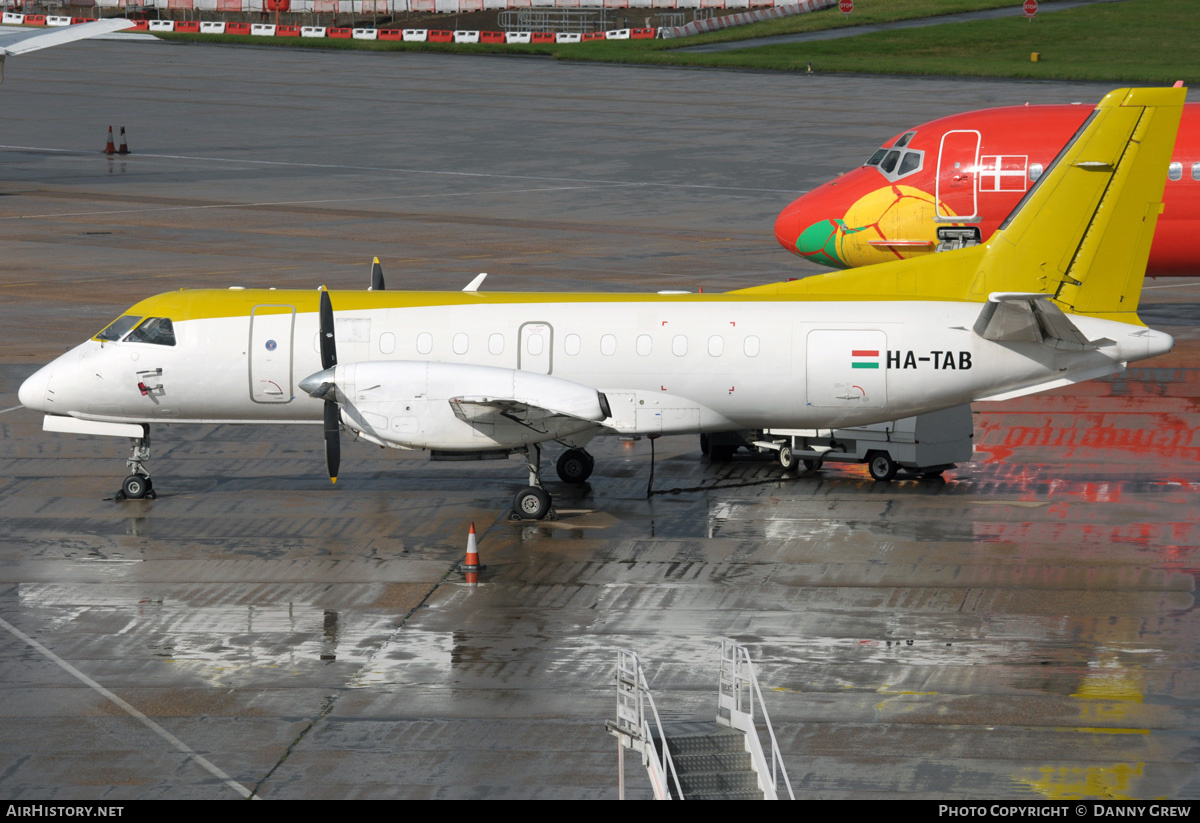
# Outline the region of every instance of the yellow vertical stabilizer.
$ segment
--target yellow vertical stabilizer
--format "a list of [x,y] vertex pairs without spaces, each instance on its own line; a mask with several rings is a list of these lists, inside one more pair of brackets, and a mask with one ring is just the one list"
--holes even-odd
[[1138,323],[1136,311],[1154,228],[1162,208],[1163,189],[1186,94],[1183,88],[1123,89],[1110,92],[986,245],[737,291],[781,298],[920,299],[983,301],[994,291],[1050,294],[1064,311]]

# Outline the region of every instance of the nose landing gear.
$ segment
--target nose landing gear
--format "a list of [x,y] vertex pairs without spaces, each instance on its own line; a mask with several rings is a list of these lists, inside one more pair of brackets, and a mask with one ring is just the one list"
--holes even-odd
[[132,455],[127,461],[127,466],[131,473],[123,482],[122,487],[115,495],[115,500],[134,499],[156,499],[156,495],[150,475],[144,464],[150,457],[150,444],[149,427],[145,425],[143,437],[131,439]]

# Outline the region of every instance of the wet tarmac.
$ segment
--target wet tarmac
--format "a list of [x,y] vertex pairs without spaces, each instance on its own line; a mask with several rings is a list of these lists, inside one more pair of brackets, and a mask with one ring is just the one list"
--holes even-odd
[[[653,496],[647,497],[648,443],[597,442],[597,474],[580,490],[552,481],[560,520],[512,524],[502,513],[524,476],[518,462],[442,463],[346,443],[338,486],[327,483],[317,427],[199,427],[155,430],[156,501],[114,501],[128,448],[119,441],[44,434],[34,413],[12,409],[21,379],[145,295],[186,285],[367,286],[370,257],[380,255],[392,286],[461,288],[479,270],[492,272],[486,288],[730,288],[814,271],[779,249],[770,233],[775,214],[800,192],[855,164],[904,127],[961,109],[1009,103],[1100,99],[1104,86],[869,78],[802,78],[752,73],[584,66],[536,60],[91,43],[15,58],[6,67],[0,173],[0,290],[5,308],[0,403],[0,796],[17,799],[270,798],[615,798],[617,790],[613,673],[618,647],[641,654],[662,713],[679,719],[714,715],[718,638],[731,637],[750,648],[793,784],[801,798],[1196,798],[1200,795],[1196,588],[1200,473],[1200,278],[1147,282],[1144,317],[1177,337],[1176,351],[1116,377],[975,409],[977,459],[937,481],[872,482],[862,466],[789,475],[765,458],[708,464],[693,437],[658,440]],[[473,521],[486,570],[475,590],[456,572]],[[127,126],[133,156],[111,160],[100,154],[108,124]],[[646,775],[628,764],[629,795],[649,796]]]

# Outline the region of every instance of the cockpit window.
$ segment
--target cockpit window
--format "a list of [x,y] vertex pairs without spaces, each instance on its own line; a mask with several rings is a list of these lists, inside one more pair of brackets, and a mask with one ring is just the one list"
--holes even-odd
[[139,316],[126,315],[118,318],[106,327],[92,339],[113,342],[119,340],[143,318]]
[[920,168],[921,162],[921,156],[916,152],[906,152],[902,159],[897,172],[897,177],[902,177]]
[[134,342],[170,346],[175,346],[175,337],[171,320],[167,318],[147,318],[126,338],[126,342]]
[[909,131],[897,138],[892,146],[883,146],[878,150],[864,163],[864,167],[873,167],[889,181],[894,182],[918,171],[923,167],[924,151],[907,148],[917,132]]
[[880,148],[863,164],[866,166],[878,166],[886,154],[888,150],[884,148]]

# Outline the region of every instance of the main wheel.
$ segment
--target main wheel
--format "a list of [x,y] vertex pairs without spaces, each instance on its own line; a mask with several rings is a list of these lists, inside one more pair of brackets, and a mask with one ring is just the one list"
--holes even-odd
[[780,464],[783,469],[788,470],[792,469],[797,465],[798,461],[791,447],[786,443],[781,445],[778,454],[778,459]]
[[127,477],[124,481],[122,487],[122,492],[126,498],[135,499],[141,499],[145,497],[151,486],[149,478],[142,475],[135,474]]
[[729,462],[732,458],[738,446],[726,445],[718,445],[710,444],[709,460],[713,462]]
[[557,461],[556,469],[561,481],[576,484],[585,482],[592,474],[595,462],[594,458],[584,450],[572,448],[564,452]]
[[942,476],[945,470],[946,469],[934,469],[930,470],[922,471],[921,476],[924,478],[937,478]]
[[514,498],[513,510],[521,519],[530,520],[540,520],[545,518],[550,511],[551,503],[551,496],[539,487],[528,486],[517,492]]
[[887,452],[875,452],[868,457],[868,470],[874,480],[884,482],[891,481],[899,471],[899,466],[890,456]]
[[803,462],[806,471],[813,471],[819,468],[821,464],[818,460],[810,459],[804,459]]

